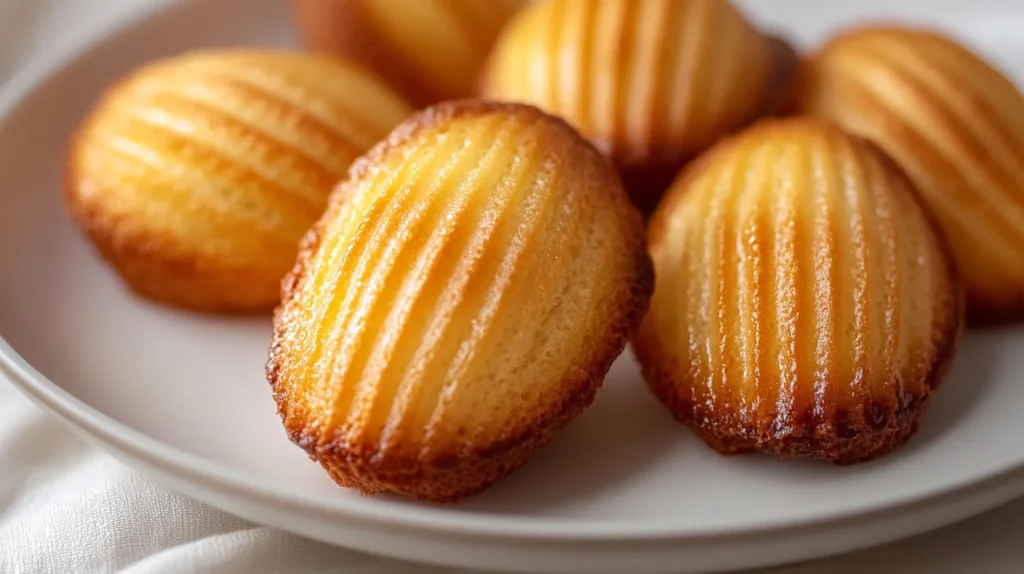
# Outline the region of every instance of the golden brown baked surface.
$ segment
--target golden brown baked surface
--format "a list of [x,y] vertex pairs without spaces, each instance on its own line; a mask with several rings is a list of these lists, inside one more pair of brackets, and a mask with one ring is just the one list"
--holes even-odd
[[492,98],[529,103],[565,118],[613,159],[622,172],[633,200],[644,209],[652,208],[679,168],[723,135],[739,128],[779,105],[795,71],[795,55],[784,42],[761,34],[726,0],[546,0],[526,8],[513,19],[496,44],[482,82],[483,94]]
[[230,50],[197,52],[150,64],[110,88],[71,140],[65,175],[65,201],[75,222],[136,293],[170,304],[207,311],[232,312],[271,309],[279,302],[281,280],[294,263],[298,242],[324,210],[330,190],[344,177],[349,164],[413,111],[376,77],[354,65],[322,57],[271,51]]
[[649,386],[678,419],[693,427],[711,446],[723,452],[757,450],[792,457],[812,457],[846,464],[868,459],[902,445],[915,430],[920,413],[947,370],[962,330],[962,289],[945,243],[916,199],[911,184],[890,159],[869,144],[821,120],[801,119],[765,121],[715,146],[680,175],[653,216],[648,237],[657,279],[649,313],[633,340]]
[[644,313],[653,283],[641,216],[631,205],[610,163],[566,124],[531,107],[464,100],[432,107],[402,125],[352,168],[350,178],[335,190],[326,214],[304,239],[298,263],[284,285],[267,372],[288,435],[341,484],[367,493],[394,492],[434,501],[454,500],[481,490],[522,464],[591,401],[613,360],[618,356]]
[[806,63],[799,100],[804,111],[834,120],[849,130],[872,140],[897,160],[915,183],[949,239],[966,283],[969,322],[987,322],[1024,318],[1024,198],[1024,96],[1008,79],[977,55],[948,38],[930,31],[899,28],[871,28],[852,31],[834,38]]
[[476,77],[502,27],[528,0],[291,0],[294,15],[307,47],[314,51],[343,56],[376,70],[415,104],[423,106],[449,99],[473,96]]

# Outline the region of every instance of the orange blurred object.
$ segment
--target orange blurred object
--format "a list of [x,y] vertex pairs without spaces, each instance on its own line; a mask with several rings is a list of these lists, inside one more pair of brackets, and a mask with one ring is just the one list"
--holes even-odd
[[472,95],[477,75],[504,24],[527,2],[521,0],[291,0],[296,23],[307,47],[314,51],[343,56],[374,69],[415,104],[424,106],[444,100]]

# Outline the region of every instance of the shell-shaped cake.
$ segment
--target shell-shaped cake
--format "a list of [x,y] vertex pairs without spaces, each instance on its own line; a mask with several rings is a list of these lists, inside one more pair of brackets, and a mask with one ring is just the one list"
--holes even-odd
[[820,120],[767,120],[718,144],[682,173],[652,217],[648,238],[657,278],[649,313],[633,342],[649,386],[677,419],[687,424],[714,448],[724,453],[755,451],[847,463],[870,459],[902,445],[914,432],[919,416],[953,359],[962,328],[963,289],[944,241],[914,195],[912,184],[878,148]]
[[780,107],[795,76],[796,57],[789,45],[754,28],[732,4],[725,0],[545,0],[523,10],[507,27],[496,45],[481,82],[484,94],[492,98],[530,103],[568,120],[615,161],[636,204],[650,210],[680,167],[719,138]]
[[477,76],[504,24],[525,4],[524,0],[292,0],[293,13],[306,46],[313,51],[342,56],[376,70],[412,102],[424,106],[448,99],[473,96]]
[[341,485],[367,493],[392,492],[433,501],[450,501],[478,492],[519,466],[592,401],[601,381],[643,316],[653,284],[651,262],[646,252],[642,218],[629,201],[611,164],[566,123],[528,106],[463,100],[439,104],[408,121],[352,168],[350,178],[338,187],[323,218],[307,235],[296,266],[284,285],[267,372],[287,433]]
[[279,301],[281,280],[294,263],[300,239],[324,211],[330,191],[346,174],[350,164],[413,112],[410,106],[380,80],[356,65],[329,58],[283,52],[251,50],[194,52],[148,65],[114,85],[105,95],[73,136],[66,164],[65,201],[74,220],[136,293],[171,305],[212,312],[243,312],[272,309]]
[[949,240],[966,283],[968,322],[991,322],[1024,318],[1024,199],[1024,95],[1014,84],[978,55],[949,38],[932,31],[901,28],[874,28],[852,31],[832,39],[807,63],[799,98],[803,111],[834,120],[846,129],[870,139],[889,153],[910,176]]

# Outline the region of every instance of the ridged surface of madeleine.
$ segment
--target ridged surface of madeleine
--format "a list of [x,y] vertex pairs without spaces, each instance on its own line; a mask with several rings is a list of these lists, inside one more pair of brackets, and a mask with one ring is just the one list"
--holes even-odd
[[419,105],[427,105],[447,99],[473,96],[475,79],[503,25],[527,0],[291,0],[295,18],[307,46],[314,51],[344,56],[378,71],[411,101]]
[[833,39],[807,63],[799,99],[805,112],[833,119],[847,129],[871,139],[893,156],[912,178],[949,239],[967,286],[968,320],[984,322],[1024,318],[1024,198],[1024,95],[1007,78],[966,48],[934,32],[913,29],[879,28],[853,31]]
[[903,444],[916,429],[918,417],[952,360],[962,327],[962,292],[949,251],[915,197],[907,178],[877,149],[829,124],[809,119],[764,122],[717,145],[679,177],[653,216],[648,236],[657,279],[649,313],[633,342],[650,387],[678,419],[693,427],[710,445],[723,452],[759,451],[847,463],[873,458]]
[[147,65],[110,89],[73,137],[66,166],[65,200],[75,222],[137,293],[173,305],[209,311],[229,312],[271,309],[279,302],[281,280],[294,263],[299,241],[324,210],[330,190],[345,176],[348,166],[413,111],[376,77],[354,65],[322,57],[281,52],[232,50],[197,52]]
[[462,100],[430,108],[402,126],[353,167],[350,178],[337,189],[324,216],[306,238],[297,265],[284,286],[283,303],[277,314],[268,373],[286,430],[339,484],[369,493],[394,492],[434,501],[452,500],[479,491],[517,467],[591,401],[606,372],[642,318],[652,286],[651,263],[645,250],[643,224],[609,162],[565,123],[528,106]]
[[779,104],[795,68],[795,55],[782,41],[762,35],[726,0],[545,0],[522,11],[504,31],[495,48],[481,84],[487,97],[530,103],[565,118],[613,159],[625,176],[627,187],[637,204],[650,209],[681,165],[725,134],[738,129]]

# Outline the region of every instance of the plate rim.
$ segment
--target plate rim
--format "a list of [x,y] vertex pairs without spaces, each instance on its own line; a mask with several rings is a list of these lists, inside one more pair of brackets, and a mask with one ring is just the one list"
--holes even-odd
[[[268,507],[288,507],[291,512],[351,519],[380,526],[431,530],[436,534],[460,536],[494,536],[523,540],[572,542],[682,540],[695,541],[778,534],[782,531],[865,520],[903,508],[911,508],[932,500],[947,498],[1024,473],[1024,457],[1018,460],[1009,459],[988,473],[968,481],[926,489],[896,501],[880,502],[824,513],[755,522],[747,525],[705,527],[675,524],[670,520],[631,520],[595,522],[578,519],[559,519],[446,512],[446,506],[416,505],[367,497],[323,499],[282,488],[274,483],[156,439],[97,410],[46,377],[21,356],[0,333],[0,375],[35,403],[105,445],[188,482],[199,484],[209,490],[256,501]],[[19,68],[0,89],[0,127],[50,81],[95,49],[147,22],[190,8],[195,2],[159,1],[132,5],[95,28],[56,44]]]

